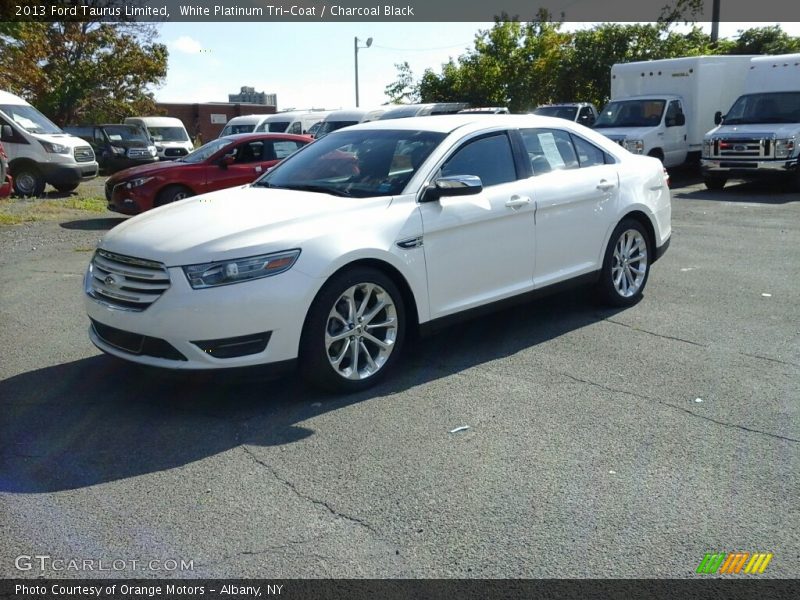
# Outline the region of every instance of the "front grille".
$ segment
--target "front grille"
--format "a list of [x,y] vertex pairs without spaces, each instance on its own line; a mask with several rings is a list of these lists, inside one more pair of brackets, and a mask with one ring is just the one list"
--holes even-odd
[[166,148],[164,154],[170,157],[179,156],[183,156],[188,154],[187,150],[183,148]]
[[770,139],[756,138],[717,138],[713,140],[712,154],[711,158],[748,159],[768,159],[773,158],[774,149],[774,145]]
[[170,286],[169,273],[163,264],[157,262],[120,255],[103,250],[98,250],[91,261],[91,280],[88,284],[87,291],[90,295],[113,307],[136,311],[144,310],[161,296]]
[[127,154],[129,158],[150,158],[151,156],[149,150],[146,148],[128,148]]
[[76,162],[90,162],[95,160],[95,156],[93,151],[90,146],[80,146],[75,148],[73,152]]
[[173,360],[187,361],[186,357],[165,340],[125,331],[102,324],[92,319],[92,327],[96,335],[104,342],[118,349],[131,354],[148,356]]

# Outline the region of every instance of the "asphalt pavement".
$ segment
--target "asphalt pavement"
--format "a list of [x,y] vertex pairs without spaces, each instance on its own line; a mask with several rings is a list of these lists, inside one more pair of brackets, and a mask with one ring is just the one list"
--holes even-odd
[[[643,301],[628,310],[599,309],[583,289],[558,295],[462,324],[408,347],[401,367],[379,387],[350,397],[332,397],[309,391],[295,374],[273,381],[254,374],[174,374],[140,368],[100,354],[87,339],[80,281],[96,239],[121,219],[110,213],[76,221],[0,226],[0,577],[409,577],[440,578],[615,577],[691,578],[706,552],[770,552],[775,555],[762,577],[800,577],[800,228],[800,195],[753,184],[732,185],[716,193],[677,177],[673,188],[673,241],[667,255],[653,267]],[[61,559],[126,560],[120,571],[18,570],[16,557],[39,554]],[[191,570],[170,569],[172,560],[191,564]]]

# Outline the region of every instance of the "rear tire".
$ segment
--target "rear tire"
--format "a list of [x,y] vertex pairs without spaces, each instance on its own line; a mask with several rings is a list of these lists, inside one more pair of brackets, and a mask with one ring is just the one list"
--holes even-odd
[[641,223],[633,219],[624,219],[617,226],[611,236],[605,255],[598,288],[599,297],[603,303],[617,307],[632,306],[640,300],[649,276],[651,259],[653,253],[647,232]]
[[19,168],[12,168],[12,176],[14,180],[14,190],[17,195],[27,197],[40,197],[44,191],[46,184],[44,178],[36,167],[31,165],[24,165]]
[[194,195],[189,189],[181,185],[169,185],[158,193],[153,207],[157,207],[184,199]]
[[715,177],[704,177],[704,183],[707,189],[712,190],[722,190],[727,182],[727,178]]
[[373,386],[390,371],[400,354],[405,336],[406,314],[402,296],[394,282],[380,270],[367,267],[354,267],[335,275],[323,286],[311,306],[304,325],[300,348],[300,367],[304,377],[313,385],[324,390],[341,393],[357,392]]

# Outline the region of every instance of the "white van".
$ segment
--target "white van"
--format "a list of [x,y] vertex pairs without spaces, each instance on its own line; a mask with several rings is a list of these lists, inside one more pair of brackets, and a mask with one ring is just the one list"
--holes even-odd
[[16,193],[23,196],[40,196],[48,183],[61,192],[73,191],[82,180],[90,180],[98,175],[98,167],[93,150],[84,140],[67,134],[23,99],[7,92],[0,91],[0,138],[7,154]]
[[218,137],[223,137],[229,135],[254,132],[271,114],[252,114],[248,115],[243,115],[231,118],[227,123],[220,133]]
[[270,115],[254,130],[257,132],[267,132],[311,135],[317,130],[312,131],[313,127],[324,120],[329,115],[331,111],[289,111]]
[[151,116],[149,117],[129,117],[124,120],[125,124],[139,125],[145,132],[148,138],[152,140],[155,144],[159,158],[163,160],[171,160],[187,155],[195,148],[181,120],[173,117],[165,117]]
[[345,127],[371,121],[378,120],[381,116],[389,107],[382,107],[377,109],[363,109],[357,108],[332,111],[322,122],[320,126],[316,131],[314,136],[318,139],[332,132]]

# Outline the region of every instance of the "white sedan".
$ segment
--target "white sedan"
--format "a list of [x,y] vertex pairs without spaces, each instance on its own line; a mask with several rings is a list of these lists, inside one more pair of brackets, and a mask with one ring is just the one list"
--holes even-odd
[[274,363],[282,367],[299,361],[304,377],[318,386],[338,391],[354,391],[370,386],[387,373],[399,357],[405,337],[415,328],[431,329],[480,311],[580,282],[594,283],[604,300],[616,306],[630,306],[641,298],[652,265],[669,247],[671,207],[666,173],[658,159],[633,155],[594,131],[564,120],[528,115],[460,115],[370,122],[339,130],[300,150],[252,184],[182,200],[130,219],[104,235],[84,277],[90,340],[102,351],[142,364],[175,369],[213,369]]

